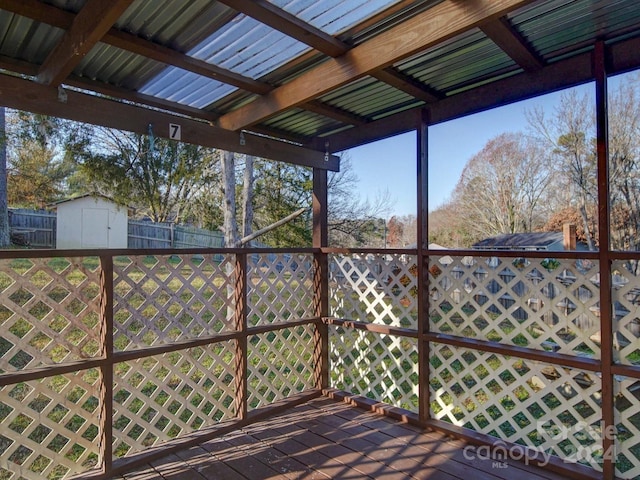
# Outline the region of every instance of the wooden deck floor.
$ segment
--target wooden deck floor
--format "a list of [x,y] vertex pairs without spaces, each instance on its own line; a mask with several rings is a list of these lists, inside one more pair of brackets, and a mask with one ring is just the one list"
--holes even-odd
[[318,398],[279,415],[224,436],[153,462],[142,469],[119,476],[113,479],[140,480],[162,479],[181,480],[221,479],[225,480],[300,479],[364,479],[389,480],[410,479],[453,480],[457,479],[474,480],[562,480],[563,476],[515,461],[500,462],[496,464],[490,460],[468,459],[463,450],[466,444],[437,432],[426,432],[418,428],[326,398]]

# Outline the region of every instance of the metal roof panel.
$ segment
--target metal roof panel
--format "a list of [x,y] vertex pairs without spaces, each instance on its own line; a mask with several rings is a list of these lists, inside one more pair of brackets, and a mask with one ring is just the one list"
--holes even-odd
[[468,83],[494,76],[499,76],[509,71],[520,69],[513,60],[479,30],[475,29],[457,37],[443,45],[433,48],[420,55],[415,56],[396,65],[401,72],[431,88],[444,93],[459,88]]
[[636,2],[625,0],[553,0],[536,3],[513,14],[510,18],[514,26],[519,32],[546,61],[554,61],[556,56],[580,52],[586,45],[591,46],[596,38],[608,38],[637,24],[640,20],[640,10]]
[[399,2],[399,0],[325,0],[321,1],[313,0],[268,0],[273,4],[293,15],[312,25],[316,28],[330,35],[337,35],[351,28],[367,18]]

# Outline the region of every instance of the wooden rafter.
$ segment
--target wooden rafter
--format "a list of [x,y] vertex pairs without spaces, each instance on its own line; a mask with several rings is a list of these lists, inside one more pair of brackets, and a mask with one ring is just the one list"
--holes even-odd
[[274,88],[270,85],[236,73],[195,58],[159,44],[145,40],[137,36],[124,32],[112,29],[104,39],[105,43],[143,56],[173,66],[234,86],[253,93],[262,94],[268,93]]
[[219,123],[221,127],[231,130],[238,130],[260,122],[276,113],[302,104],[332,90],[378,70],[386,68],[396,62],[437,44],[469,29],[506,14],[533,1],[531,0],[497,0],[490,2],[462,2],[454,0],[447,0],[422,13],[415,16],[352,49],[340,57],[321,64],[253,102],[221,117]]
[[399,72],[393,68],[389,67],[372,73],[372,76],[381,81],[418,99],[430,104],[438,100],[443,97],[436,92],[415,81],[409,77]]
[[316,100],[313,100],[303,105],[304,109],[339,121],[349,125],[362,125],[366,124],[366,120],[356,115],[338,108],[326,104]]
[[265,0],[218,0],[235,10],[253,18],[315,49],[332,57],[337,57],[349,50],[349,46],[343,42],[315,27],[301,20],[293,15]]
[[532,72],[541,69],[545,64],[534,51],[529,46],[526,41],[511,25],[506,17],[502,17],[486,23],[479,28],[502,50],[526,71]]
[[177,124],[181,126],[181,138],[184,142],[258,156],[321,169],[339,170],[339,159],[333,155],[326,161],[324,153],[268,138],[246,134],[245,142],[241,142],[238,133],[224,130],[207,123],[133,105],[109,100],[84,93],[67,90],[65,103],[58,100],[58,89],[8,75],[0,75],[0,104],[16,109],[65,118],[73,120],[147,135],[151,124],[155,136],[169,138],[169,124]]
[[57,86],[62,83],[82,59],[109,30],[131,4],[135,0],[115,0],[107,2],[100,0],[88,0],[74,19],[70,27],[57,45],[45,60],[38,74],[38,81],[44,84]]

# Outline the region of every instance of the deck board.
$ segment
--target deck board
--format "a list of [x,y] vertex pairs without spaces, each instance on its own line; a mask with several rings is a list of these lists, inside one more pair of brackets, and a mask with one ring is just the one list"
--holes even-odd
[[516,461],[505,461],[498,466],[491,460],[471,459],[464,455],[465,442],[434,431],[429,431],[339,402],[325,398],[319,398],[292,408],[284,413],[234,432],[154,461],[140,469],[112,478],[122,480],[196,480],[211,479],[230,480],[355,479],[398,480],[411,479],[440,480],[561,480],[564,476]]

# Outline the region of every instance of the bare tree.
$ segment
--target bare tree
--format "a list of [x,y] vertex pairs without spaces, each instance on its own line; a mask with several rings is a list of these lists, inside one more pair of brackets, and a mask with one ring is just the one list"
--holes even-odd
[[609,176],[612,214],[611,218],[613,249],[638,250],[640,246],[639,234],[640,230],[640,94],[638,90],[640,77],[636,76],[629,78],[609,94]]
[[566,192],[564,207],[574,206],[579,211],[586,240],[590,250],[594,250],[594,239],[596,235],[591,226],[593,222],[589,215],[596,203],[597,187],[597,176],[594,138],[595,134],[595,117],[592,100],[586,95],[579,95],[574,89],[562,93],[559,104],[551,117],[547,118],[542,110],[538,109],[527,113],[531,129],[555,156],[562,178],[567,179],[566,188],[560,190]]
[[552,167],[550,158],[538,142],[522,134],[505,133],[491,139],[480,152],[468,162],[455,189],[453,197],[458,213],[478,239],[502,233],[511,233],[531,231],[543,222],[539,214],[542,204],[542,199],[552,178]]
[[384,230],[384,220],[389,214],[394,204],[388,191],[378,192],[372,201],[367,198],[363,200],[358,193],[358,177],[354,171],[349,155],[343,155],[341,159],[341,167],[339,172],[330,172],[328,178],[328,188],[329,200],[328,205],[329,245],[379,247],[384,241],[384,231],[377,226],[379,222]]

